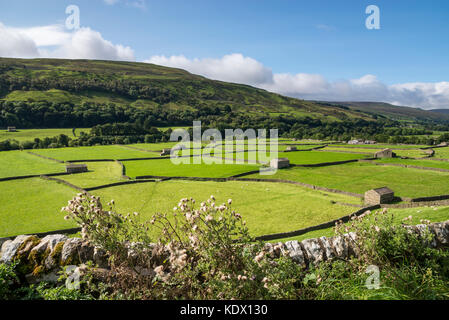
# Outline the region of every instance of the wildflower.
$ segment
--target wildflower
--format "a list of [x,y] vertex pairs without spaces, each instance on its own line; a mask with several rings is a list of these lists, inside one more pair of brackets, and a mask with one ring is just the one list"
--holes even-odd
[[232,199],[228,199],[228,204],[231,205],[232,203]]
[[164,268],[161,264],[161,266],[156,267],[154,270],[155,273],[159,275],[163,274],[163,268]]
[[212,221],[213,220],[213,216],[211,215],[209,215],[205,217],[206,222]]
[[256,256],[254,259],[256,262],[260,262],[262,260],[264,256],[264,252],[263,251],[261,252],[257,255]]
[[68,215],[64,217],[64,220],[69,220],[70,218]]
[[177,209],[179,208],[175,207],[174,206],[173,211],[177,211]]
[[212,194],[210,197],[211,200],[215,201],[215,198]]
[[238,213],[236,213],[235,216],[238,220],[239,219],[241,218],[241,215]]

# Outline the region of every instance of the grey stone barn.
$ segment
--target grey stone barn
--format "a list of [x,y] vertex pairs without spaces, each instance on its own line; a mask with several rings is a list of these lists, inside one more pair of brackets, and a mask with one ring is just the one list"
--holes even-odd
[[366,205],[376,205],[380,204],[391,203],[394,199],[394,191],[390,189],[387,187],[383,187],[381,188],[373,189],[366,192],[365,193],[364,197],[364,201]]
[[66,172],[69,173],[79,173],[86,172],[88,171],[87,166],[86,164],[69,164],[67,165],[66,166]]
[[270,162],[270,167],[272,168],[279,169],[286,168],[290,166],[290,163],[288,158],[280,158],[276,159],[272,159]]
[[7,131],[10,132],[16,132],[17,131],[16,127],[12,126],[8,127],[7,126]]
[[392,158],[396,157],[396,153],[393,152],[392,149],[386,149],[379,151],[374,154],[374,157],[377,158]]
[[297,151],[297,147],[295,146],[288,146],[286,149],[286,151]]

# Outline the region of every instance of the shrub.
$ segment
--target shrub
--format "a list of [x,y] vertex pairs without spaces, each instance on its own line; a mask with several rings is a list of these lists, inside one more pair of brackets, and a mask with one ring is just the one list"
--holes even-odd
[[[232,208],[232,199],[217,206],[214,196],[198,205],[194,199],[182,198],[172,212],[155,214],[149,222],[139,223],[137,213],[124,215],[115,212],[112,200],[104,210],[99,198],[82,193],[77,195],[63,210],[68,212],[66,219],[73,218],[82,228],[82,236],[106,250],[110,258],[111,271],[106,274],[97,274],[92,270],[95,281],[88,282],[91,293],[104,299],[337,299],[447,299],[449,295],[449,255],[447,251],[430,248],[432,235],[428,230],[418,233],[405,222],[401,225],[394,224],[392,215],[385,210],[356,217],[346,225],[340,224],[336,225],[336,234],[340,235],[351,231],[356,233],[357,241],[356,250],[358,255],[347,260],[327,261],[305,269],[292,261],[281,245],[265,245],[259,242],[254,242],[241,215]],[[365,286],[367,266],[378,266],[380,289],[373,290]],[[58,290],[64,297],[65,291]],[[159,235],[153,239],[150,234]]]
[[0,264],[0,300],[5,300],[12,299],[13,297],[14,289],[17,285],[19,283],[19,279],[16,274],[14,270],[16,265],[14,264],[10,265],[4,264]]
[[[194,199],[182,199],[171,214],[156,214],[148,224],[138,223],[132,214],[124,216],[113,211],[113,200],[109,205],[109,210],[104,210],[99,198],[80,193],[63,210],[68,212],[67,218],[73,218],[82,228],[82,236],[106,250],[111,259],[112,274],[103,278],[103,282],[107,283],[107,288],[102,288],[115,298],[124,298],[128,299],[147,298],[223,299],[294,298],[297,282],[297,276],[301,269],[288,257],[280,256],[280,247],[275,247],[273,252],[264,247],[262,243],[253,243],[243,218],[231,208],[231,200],[226,204],[216,205],[213,196],[196,208]],[[150,228],[158,231],[159,236],[156,242],[152,244],[149,235]],[[97,287],[92,290],[101,291]]]
[[[428,228],[419,234],[406,224],[412,217],[406,218],[402,225],[398,225],[393,222],[393,215],[386,210],[376,212],[369,212],[365,215],[354,219],[351,223],[345,225],[339,224],[336,228],[336,234],[342,234],[352,231],[357,234],[357,244],[358,256],[346,261],[336,261],[323,263],[310,271],[308,278],[312,275],[315,280],[308,282],[304,289],[303,295],[309,299],[443,299],[447,299],[449,295],[449,255],[447,251],[434,249],[428,246],[433,237]],[[366,273],[367,267],[373,265],[379,267],[380,285],[378,290],[370,289],[364,285],[368,277]]]

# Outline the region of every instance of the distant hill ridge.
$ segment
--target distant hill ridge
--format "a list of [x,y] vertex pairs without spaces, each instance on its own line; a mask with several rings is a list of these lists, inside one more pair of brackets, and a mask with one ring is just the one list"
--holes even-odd
[[362,119],[372,121],[381,118],[387,118],[413,121],[418,119],[423,120],[440,121],[449,117],[440,113],[405,107],[397,107],[385,103],[369,102],[326,102],[308,101],[284,96],[261,89],[246,85],[213,80],[190,73],[184,70],[145,63],[95,60],[39,59],[22,59],[0,58],[0,100],[7,101],[70,103],[78,105],[85,103],[107,104],[111,103],[128,108],[150,108],[161,107],[172,110],[198,110],[203,108],[228,107],[235,112],[262,114],[273,116],[281,115],[299,117],[308,117],[328,121],[337,121],[351,119]]

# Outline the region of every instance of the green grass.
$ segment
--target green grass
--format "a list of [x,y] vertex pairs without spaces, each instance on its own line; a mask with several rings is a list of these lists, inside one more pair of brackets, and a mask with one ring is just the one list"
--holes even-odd
[[380,163],[391,164],[396,164],[411,165],[424,167],[431,168],[436,168],[445,169],[449,170],[449,162],[438,161],[428,160],[403,159],[398,158],[392,158],[388,159],[383,159],[375,160]]
[[68,201],[77,193],[70,188],[52,181],[47,181],[36,178],[31,179],[0,182],[0,237],[51,231],[62,229],[70,228],[75,226],[73,222],[64,220],[64,214],[60,212],[61,207],[66,205]]
[[[16,140],[20,142],[25,141],[32,141],[36,138],[43,139],[47,137],[51,138],[59,135],[64,134],[73,139],[77,138],[73,136],[72,129],[74,128],[68,128],[66,129],[17,129],[17,132],[8,132],[5,130],[0,130],[0,141],[11,139]],[[83,132],[87,133],[91,130],[88,128],[77,128],[75,132],[76,135],[79,136],[80,132],[85,131]]]
[[366,158],[365,155],[345,153],[333,152],[313,151],[307,152],[279,152],[279,158],[288,158],[292,164],[296,164],[300,165],[307,164],[313,164],[330,162],[334,162],[350,160],[361,159]]
[[160,151],[163,149],[167,148],[171,148],[175,146],[179,142],[164,142],[162,143],[142,143],[132,144],[128,145],[128,146],[145,150],[150,151],[154,151],[155,153]]
[[276,174],[272,175],[262,176],[258,174],[251,175],[245,177],[276,179],[283,179],[303,182],[324,187],[332,188],[362,194],[368,190],[379,187],[387,186],[394,190],[396,195],[410,198],[449,194],[449,173],[443,172],[428,171],[410,168],[379,166],[367,163],[351,163],[349,164],[312,168],[290,168],[278,170]]
[[229,198],[233,199],[233,208],[242,215],[247,224],[252,235],[258,235],[290,231],[317,224],[341,217],[356,210],[355,208],[332,203],[331,200],[343,202],[353,201],[353,199],[345,196],[314,191],[297,186],[273,183],[238,182],[201,182],[179,181],[159,182],[122,186],[93,191],[94,194],[100,196],[104,204],[114,198],[117,211],[126,213],[139,212],[142,220],[149,220],[155,212],[171,212],[181,198],[188,197],[193,197],[198,203],[208,199],[211,194],[215,196],[217,205],[226,202]]
[[[323,150],[334,151],[339,151],[358,152],[365,153],[371,156],[375,155],[373,154],[383,149],[358,148],[332,148],[331,146],[323,149]],[[423,152],[425,151],[419,150],[410,149],[408,150],[394,150],[394,153],[401,157],[421,158],[427,155]]]
[[2,151],[0,154],[0,178],[10,177],[15,176],[32,175],[63,172],[65,171],[65,166],[59,163],[41,158],[27,153],[24,151]]
[[[414,225],[421,224],[420,220],[424,219],[433,222],[440,222],[445,221],[449,219],[449,207],[421,207],[401,209],[388,209],[388,212],[394,214],[394,220],[396,224],[401,224],[403,219],[407,217],[412,216],[412,220],[407,223]],[[335,236],[334,227],[309,232],[300,236],[293,237],[281,239],[278,240],[284,242],[286,241],[295,240],[301,241],[307,239],[315,238],[324,236],[329,237]],[[275,239],[270,242],[276,241]]]
[[66,176],[58,177],[76,186],[83,188],[87,188],[113,183],[118,182],[123,180],[121,176],[122,172],[121,166],[115,162],[86,162],[89,172],[76,174]]
[[[310,151],[284,152],[281,149],[277,154],[268,152],[271,149],[267,148],[267,152],[265,157],[261,159],[257,151],[242,152],[226,153],[223,148],[222,154],[224,158],[243,160],[256,160],[263,163],[267,162],[271,159],[278,158],[288,158],[291,164],[303,165],[323,163],[353,160],[362,159],[367,157],[367,155],[354,154],[348,153],[332,152]],[[210,152],[213,156],[216,153]]]
[[171,159],[127,161],[122,162],[126,168],[126,174],[131,177],[142,176],[146,175],[167,176],[205,177],[220,178],[232,176],[238,174],[259,169],[258,165],[237,164],[206,164],[203,162],[200,164],[193,164],[193,158],[184,158],[192,164],[181,164],[177,165],[172,163]]
[[444,147],[446,148],[435,148],[435,158],[438,158],[449,159],[449,147]]
[[137,158],[143,158],[157,156],[158,155],[142,151],[130,149],[119,145],[108,145],[104,146],[83,147],[71,148],[43,149],[33,150],[33,152],[49,157],[60,160],[68,161],[69,160],[84,160],[107,159]]
[[416,145],[396,144],[382,144],[362,145],[341,144],[333,144],[328,147],[335,147],[354,148],[359,149],[363,148],[374,149],[384,149],[389,148],[395,150],[399,148],[400,149],[418,149],[424,147],[430,147],[426,145]]

